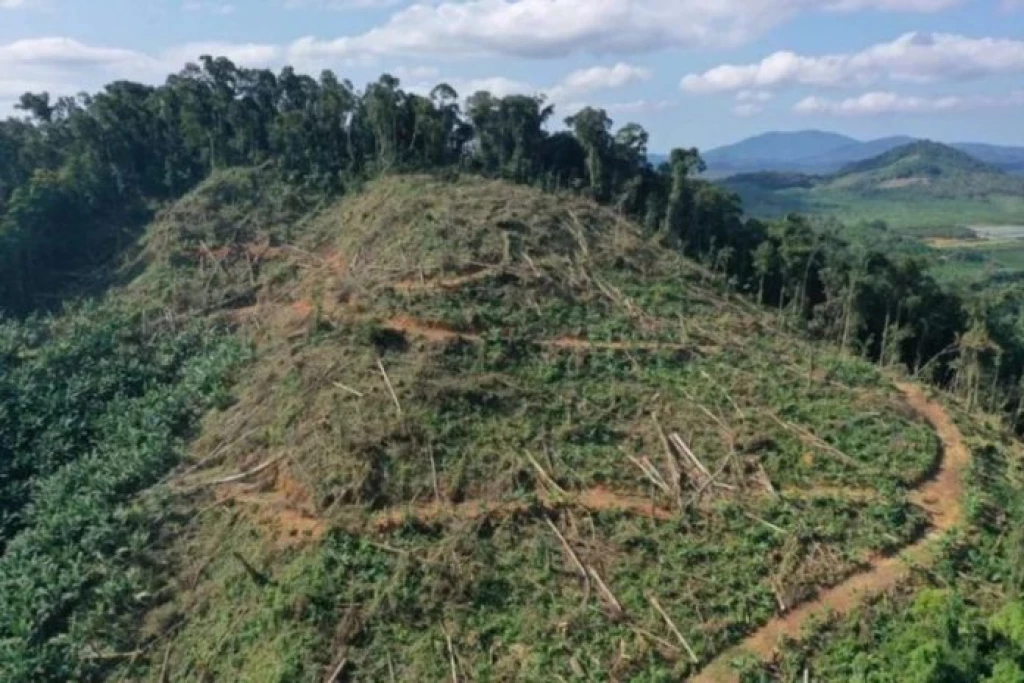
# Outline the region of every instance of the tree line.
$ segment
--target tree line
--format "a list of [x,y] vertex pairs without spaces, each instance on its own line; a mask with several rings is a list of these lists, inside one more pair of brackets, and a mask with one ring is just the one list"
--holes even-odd
[[474,93],[464,100],[445,83],[423,95],[403,90],[399,80],[387,74],[360,90],[326,70],[316,79],[285,67],[280,73],[238,67],[226,58],[203,57],[157,87],[117,80],[96,94],[52,99],[47,93],[26,93],[17,105],[24,115],[0,123],[0,308],[14,315],[31,312],[123,250],[159,204],[182,195],[219,167],[272,164],[289,179],[337,193],[381,173],[417,171],[469,172],[558,191],[583,193],[627,216],[669,244],[721,274],[729,287],[783,311],[787,321],[883,364],[900,363],[955,390],[972,403],[1021,415],[1024,398],[1024,332],[1020,325],[1023,299],[1011,288],[977,297],[943,289],[919,259],[844,241],[841,231],[820,229],[798,215],[768,222],[745,218],[738,196],[700,178],[704,166],[697,149],[676,149],[657,167],[648,160],[648,133],[635,122],[616,128],[604,109],[587,107],[564,119],[564,128],[550,130],[555,111],[541,96]]

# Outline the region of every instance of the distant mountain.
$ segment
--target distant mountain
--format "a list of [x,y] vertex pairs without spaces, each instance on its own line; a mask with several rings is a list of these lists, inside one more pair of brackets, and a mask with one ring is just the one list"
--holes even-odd
[[952,146],[980,160],[1010,172],[1019,173],[1024,172],[1024,147],[1009,147],[978,143],[956,143]]
[[834,150],[824,155],[803,161],[805,172],[830,172],[838,169],[847,164],[867,159],[881,155],[893,149],[915,142],[915,138],[908,136],[894,136],[865,142],[855,142],[842,148]]
[[805,161],[823,157],[831,153],[860,143],[856,140],[843,135],[821,131],[809,130],[796,132],[770,132],[747,139],[735,144],[710,150],[702,155],[711,173],[723,173],[766,170],[787,170],[794,171],[805,170]]
[[[909,136],[896,136],[864,141],[833,133],[811,130],[807,131],[765,133],[730,145],[709,150],[703,153],[710,177],[722,177],[731,175],[766,171],[814,174],[828,174],[837,172],[845,165],[875,157],[918,140]],[[1012,147],[973,143],[955,143],[950,146],[1003,170],[1018,173],[1024,173],[1024,147]]]
[[762,171],[738,174],[717,181],[739,195],[750,215],[761,217],[777,216],[792,212],[834,216],[848,222],[883,220],[901,228],[915,229],[982,224],[1016,224],[1024,218],[1024,177],[1011,174],[952,146],[928,141],[916,141],[890,149],[877,156],[848,163],[835,173],[811,175],[795,171]]

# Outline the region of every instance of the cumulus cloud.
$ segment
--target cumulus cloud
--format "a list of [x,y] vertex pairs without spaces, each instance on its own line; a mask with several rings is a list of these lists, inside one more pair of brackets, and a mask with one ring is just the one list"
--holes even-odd
[[62,37],[47,37],[43,38],[19,40],[0,46],[0,65],[30,65],[60,67],[136,65],[146,62],[149,58],[142,54],[131,50],[91,46],[70,38]]
[[297,56],[308,59],[401,54],[465,55],[495,54],[537,58],[554,58],[582,52],[601,55],[649,52],[665,48],[739,44],[804,11],[848,12],[862,10],[933,12],[958,4],[964,0],[498,0],[449,0],[440,2],[420,2],[394,13],[387,22],[364,33],[328,40],[306,37],[291,46]]
[[612,66],[597,66],[572,72],[568,75],[557,85],[547,90],[545,94],[554,101],[565,101],[598,90],[615,89],[639,82],[650,80],[652,75],[649,69],[635,66],[620,62]]
[[242,65],[252,67],[272,66],[283,62],[284,52],[279,46],[256,44],[241,44],[221,42],[193,43],[175,46],[153,54],[132,50],[91,45],[66,37],[45,37],[0,44],[0,100],[10,100],[27,91],[46,91],[60,95],[95,89],[114,79],[128,79],[151,83],[161,82],[167,74],[181,69],[187,61],[195,61],[202,54],[225,56]]
[[158,61],[167,72],[180,69],[186,62],[196,61],[200,55],[223,56],[238,64],[253,68],[262,68],[280,63],[283,57],[283,50],[276,45],[251,43],[205,42],[198,42],[175,46],[160,53]]
[[866,93],[860,96],[837,100],[815,96],[804,98],[793,107],[796,112],[806,114],[823,114],[839,116],[871,116],[904,113],[939,113],[983,109],[1024,106],[1024,91],[1014,92],[1004,96],[917,96],[901,95],[896,93],[879,91]]
[[951,34],[929,33],[907,33],[892,42],[877,44],[859,52],[812,56],[806,56],[787,51],[777,52],[756,63],[741,65],[722,65],[700,74],[689,74],[682,79],[681,86],[685,91],[700,93],[772,88],[791,85],[830,86],[863,85],[887,79],[908,82],[924,82],[977,79],[992,75],[1024,72],[1024,41],[998,38],[973,38]]
[[677,102],[670,100],[657,100],[642,99],[626,102],[613,102],[601,106],[610,114],[641,114],[652,113],[666,110],[677,106]]

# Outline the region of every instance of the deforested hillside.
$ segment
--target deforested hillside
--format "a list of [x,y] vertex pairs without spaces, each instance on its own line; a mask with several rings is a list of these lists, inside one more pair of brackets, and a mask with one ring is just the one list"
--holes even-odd
[[[783,330],[777,318],[730,294],[720,279],[592,202],[479,179],[385,178],[334,204],[308,207],[282,232],[273,206],[220,205],[227,186],[248,185],[259,173],[217,177],[162,215],[148,236],[147,271],[131,292],[222,321],[253,344],[252,358],[234,386],[235,403],[206,417],[186,461],[163,483],[175,513],[158,554],[169,579],[150,596],[137,634],[139,655],[112,666],[119,676],[173,680],[379,680],[606,678],[672,680],[698,673],[732,647],[844,579],[871,576],[880,558],[921,541],[944,512],[921,497],[943,465],[943,446],[920,406],[871,365],[813,345]],[[238,231],[195,230],[199,214],[208,226],[233,223]],[[896,579],[876,577],[880,591]]]
[[770,222],[747,217],[738,197],[698,177],[704,164],[696,149],[677,149],[655,169],[648,160],[646,131],[589,107],[566,119],[567,130],[548,132],[553,109],[540,97],[475,93],[464,101],[444,83],[425,96],[404,91],[389,74],[360,91],[326,71],[320,79],[241,68],[207,56],[156,88],[120,81],[79,100],[22,97],[25,118],[0,122],[0,141],[10,153],[0,196],[0,681],[684,680],[1015,680],[1021,670],[1021,453],[1016,434],[1024,423],[1024,299],[1011,287],[979,293],[950,290],[913,253],[855,241],[795,214]]

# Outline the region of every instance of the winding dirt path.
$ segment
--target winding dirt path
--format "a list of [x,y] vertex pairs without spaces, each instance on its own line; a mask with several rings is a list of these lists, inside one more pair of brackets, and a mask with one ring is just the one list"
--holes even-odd
[[[472,521],[491,518],[504,518],[529,512],[532,506],[524,502],[491,502],[480,500],[472,500],[457,504],[433,503],[414,506],[400,506],[379,512],[370,520],[370,526],[376,533],[387,533],[400,527],[408,521],[430,524],[449,520]],[[652,504],[649,498],[618,493],[602,487],[596,487],[562,497],[554,497],[544,494],[539,497],[538,506],[551,513],[568,507],[594,512],[616,511],[662,521],[669,521],[676,518],[677,513],[670,509]]]
[[693,679],[692,683],[730,683],[739,680],[729,663],[741,654],[748,653],[768,661],[775,651],[781,636],[798,637],[804,625],[811,617],[831,611],[840,614],[847,614],[869,597],[880,594],[895,587],[910,575],[912,565],[929,564],[934,558],[934,542],[963,519],[964,474],[970,462],[970,453],[958,428],[942,406],[928,398],[918,385],[898,382],[897,386],[914,412],[929,423],[942,443],[942,456],[936,474],[910,495],[911,501],[927,512],[932,528],[925,537],[904,549],[898,556],[873,558],[870,562],[870,568],[821,593],[818,598],[763,626],[736,647],[722,654]]

